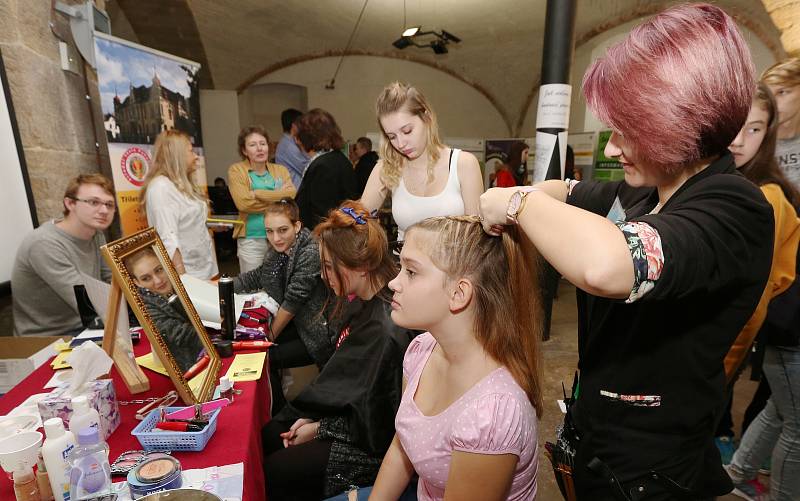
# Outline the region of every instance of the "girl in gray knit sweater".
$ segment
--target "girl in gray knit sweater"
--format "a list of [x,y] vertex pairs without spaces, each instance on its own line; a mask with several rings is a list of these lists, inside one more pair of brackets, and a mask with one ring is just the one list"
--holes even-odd
[[330,357],[333,349],[327,323],[321,313],[327,297],[327,289],[320,277],[320,261],[318,245],[307,228],[302,227],[297,206],[293,199],[287,197],[270,205],[265,212],[265,224],[269,248],[261,266],[234,279],[234,289],[237,294],[263,290],[279,303],[280,307],[272,321],[271,328],[272,340],[278,344],[270,349],[270,368],[273,386],[273,416],[285,403],[280,386],[279,369],[315,364],[321,369]]

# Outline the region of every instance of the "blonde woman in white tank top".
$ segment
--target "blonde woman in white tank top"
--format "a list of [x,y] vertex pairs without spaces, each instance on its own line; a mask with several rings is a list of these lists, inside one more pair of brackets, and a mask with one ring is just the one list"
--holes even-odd
[[376,106],[377,116],[383,137],[380,149],[381,159],[373,170],[360,201],[368,210],[373,211],[381,207],[388,193],[392,192],[392,214],[398,226],[398,240],[402,240],[405,229],[418,221],[435,216],[477,214],[479,197],[485,191],[479,165],[475,156],[467,152],[452,149],[441,143],[436,117],[423,95],[414,87],[396,82],[386,87],[378,98]]

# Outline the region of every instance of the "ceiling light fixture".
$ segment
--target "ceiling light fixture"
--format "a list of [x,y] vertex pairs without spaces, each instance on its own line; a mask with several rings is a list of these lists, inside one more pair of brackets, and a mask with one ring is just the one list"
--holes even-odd
[[414,46],[420,48],[431,48],[437,55],[449,53],[447,46],[450,42],[455,43],[460,43],[462,39],[442,29],[441,32],[431,31],[422,31],[421,25],[408,27],[406,13],[406,1],[403,1],[403,30],[400,37],[391,44],[397,49],[401,50],[410,46]]
[[401,37],[394,41],[392,44],[395,48],[402,50],[409,46],[414,46],[420,48],[431,48],[437,54],[444,54],[448,53],[447,45],[450,43],[461,43],[460,38],[445,30],[441,30],[441,32],[431,31],[421,31],[421,26],[406,28],[402,33]]

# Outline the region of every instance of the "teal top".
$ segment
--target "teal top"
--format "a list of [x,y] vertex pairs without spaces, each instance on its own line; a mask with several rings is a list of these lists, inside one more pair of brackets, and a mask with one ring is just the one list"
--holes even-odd
[[[266,231],[264,225],[264,214],[260,212],[253,214],[248,214],[246,222],[246,231],[245,238],[266,238]],[[272,175],[267,171],[262,175],[256,173],[251,170],[248,172],[251,182],[251,190],[276,190],[276,182]]]

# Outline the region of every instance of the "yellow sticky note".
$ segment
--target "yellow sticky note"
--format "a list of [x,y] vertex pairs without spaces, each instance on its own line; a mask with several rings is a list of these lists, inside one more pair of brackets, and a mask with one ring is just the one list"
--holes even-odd
[[227,372],[226,375],[231,381],[254,381],[260,379],[266,356],[266,352],[243,354],[237,354]]
[[155,360],[153,351],[149,353],[136,358],[137,363],[141,366],[163,375],[168,376],[167,370],[159,362]]
[[70,355],[72,350],[65,350],[67,351],[62,351],[58,353],[58,354],[51,363],[51,367],[55,370],[63,369],[66,368],[70,368],[71,366],[66,360],[69,355]]

